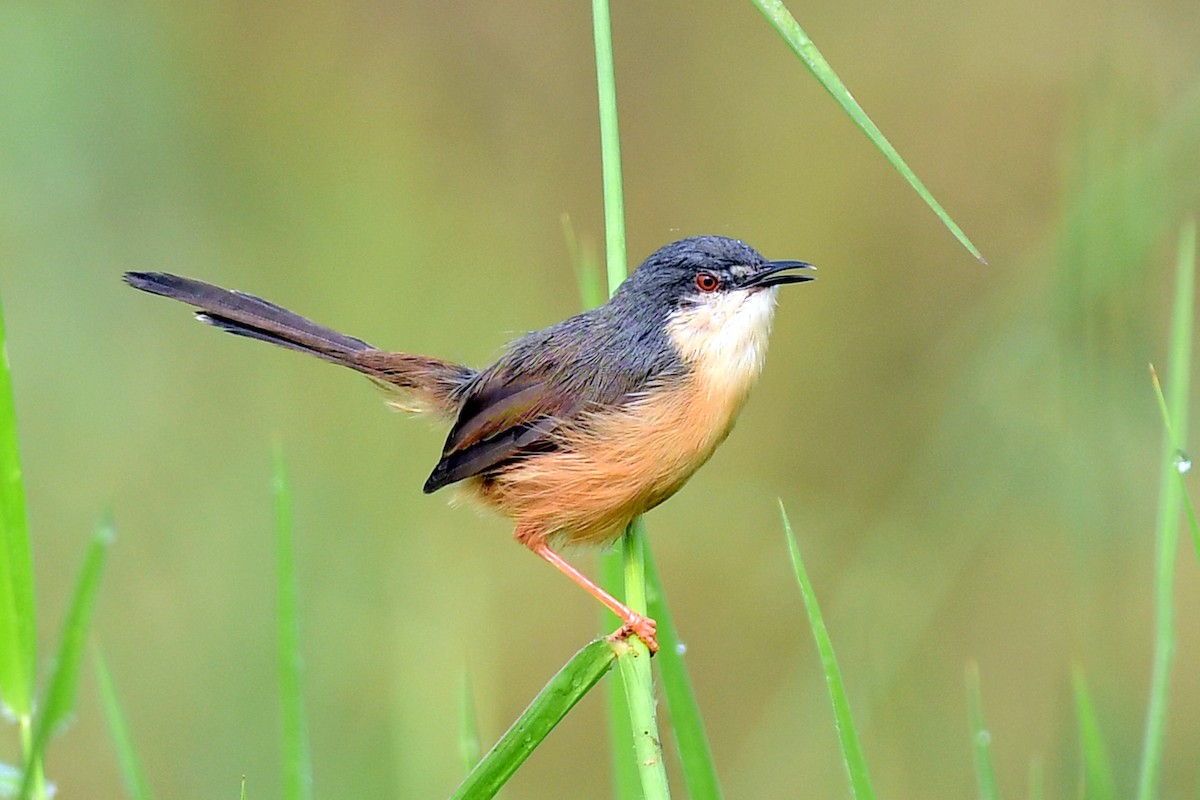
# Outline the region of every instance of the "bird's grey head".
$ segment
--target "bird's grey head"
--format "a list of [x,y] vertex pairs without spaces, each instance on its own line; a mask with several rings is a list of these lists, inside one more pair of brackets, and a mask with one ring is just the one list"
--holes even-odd
[[721,236],[708,235],[688,238],[666,245],[647,258],[621,286],[618,295],[642,307],[668,313],[680,308],[714,301],[721,296],[736,292],[745,294],[761,292],[775,286],[812,280],[812,276],[793,272],[812,266],[802,261],[769,261],[753,248],[741,241]]
[[796,272],[812,266],[801,261],[770,261],[741,241],[719,236],[699,236],[671,243],[654,253],[624,282],[603,313],[618,325],[619,335],[634,338],[629,351],[642,352],[650,340],[662,345],[671,358],[679,359],[710,384],[713,397],[743,398],[760,371],[765,355],[778,285],[811,281],[812,276]]

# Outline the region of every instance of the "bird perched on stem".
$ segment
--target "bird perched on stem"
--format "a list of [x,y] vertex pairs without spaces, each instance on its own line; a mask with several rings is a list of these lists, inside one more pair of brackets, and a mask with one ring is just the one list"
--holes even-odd
[[631,520],[674,494],[726,438],[763,366],[778,286],[811,280],[805,261],[769,261],[743,242],[719,236],[699,236],[668,244],[647,258],[604,305],[514,340],[494,363],[480,371],[432,357],[386,351],[317,324],[260,298],[171,274],[130,272],[123,277],[132,287],[196,306],[198,319],[225,331],[299,351],[361,372],[387,389],[399,408],[439,415],[453,422],[440,458],[423,487],[426,494],[460,481],[481,502],[514,519],[516,539],[590,592],[623,621],[619,635],[635,634],[656,651],[655,621],[628,608],[564,560],[556,548],[562,544],[607,544],[617,539]]

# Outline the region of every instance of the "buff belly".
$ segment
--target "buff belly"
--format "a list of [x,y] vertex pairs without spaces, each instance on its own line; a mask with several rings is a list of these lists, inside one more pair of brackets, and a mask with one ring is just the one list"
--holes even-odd
[[561,450],[527,459],[492,477],[472,479],[473,487],[487,504],[514,518],[520,527],[555,541],[602,544],[617,538],[629,521],[673,495],[712,454],[718,444],[728,435],[740,403],[719,409],[699,400],[703,388],[693,384],[642,399],[618,411],[594,416],[583,431],[566,432]]

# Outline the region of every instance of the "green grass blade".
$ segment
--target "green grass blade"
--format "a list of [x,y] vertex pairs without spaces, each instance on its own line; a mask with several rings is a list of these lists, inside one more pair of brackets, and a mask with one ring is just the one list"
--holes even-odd
[[122,775],[128,795],[133,800],[148,800],[152,797],[130,733],[126,717],[119,701],[111,674],[98,648],[95,655],[95,667],[101,698],[109,728],[117,753]]
[[[638,637],[629,637],[628,646],[618,657],[618,665],[623,685],[633,739],[637,770],[645,800],[666,800],[670,795],[656,713],[656,706],[649,650]],[[625,599],[628,606],[639,613],[647,613],[644,546],[645,528],[643,520],[639,517],[630,524],[622,541],[623,556],[625,571]]]
[[8,764],[0,763],[0,798],[4,798],[15,797],[20,788],[21,780],[21,772],[18,768]]
[[583,648],[546,684],[530,705],[468,775],[452,796],[452,800],[485,800],[494,796],[503,785],[570,710],[574,707],[611,667],[620,649],[627,649],[625,645],[599,638]]
[[609,293],[612,294],[627,275],[627,263],[622,174],[610,11],[608,0],[593,0],[593,22],[597,75],[606,239],[606,259]]
[[1158,411],[1163,417],[1163,429],[1169,444],[1175,452],[1175,473],[1180,484],[1180,496],[1183,500],[1183,511],[1188,523],[1188,530],[1192,532],[1192,546],[1196,553],[1196,558],[1200,559],[1200,523],[1196,522],[1196,511],[1192,501],[1192,496],[1188,492],[1188,482],[1184,477],[1192,468],[1192,458],[1183,447],[1183,441],[1176,438],[1175,429],[1171,427],[1171,413],[1166,408],[1166,399],[1163,395],[1163,384],[1159,383],[1158,374],[1154,369],[1154,365],[1150,365],[1150,379],[1154,387],[1154,395],[1158,400]]
[[1110,758],[1104,745],[1096,712],[1088,690],[1085,677],[1081,668],[1076,667],[1073,674],[1073,685],[1084,770],[1083,775],[1084,782],[1080,796],[1085,800],[1116,800],[1117,792]]
[[20,796],[24,800],[38,787],[44,753],[49,740],[73,714],[76,700],[79,675],[84,647],[90,626],[107,550],[114,537],[114,528],[110,519],[105,519],[99,524],[90,541],[64,626],[41,711],[37,720],[26,764]]
[[752,0],[767,20],[828,92],[884,156],[926,203],[961,244],[979,261],[987,263],[980,252],[927,189],[853,97],[812,41],[780,0]]
[[276,528],[277,570],[277,618],[278,662],[282,728],[281,757],[283,796],[286,800],[311,800],[313,793],[312,767],[306,715],[303,694],[303,662],[300,645],[299,601],[295,565],[294,534],[290,488],[281,449],[277,445],[274,455],[273,490]]
[[474,693],[469,671],[464,666],[460,681],[459,707],[458,744],[459,755],[463,760],[465,770],[468,774],[480,760],[482,749],[475,706]]
[[991,753],[991,735],[986,727],[983,712],[978,665],[970,664],[966,671],[967,701],[978,788],[981,800],[999,800],[1000,795]]
[[1045,771],[1041,759],[1036,758],[1031,761],[1029,771],[1029,783],[1027,795],[1029,800],[1044,800],[1045,796]]
[[3,314],[0,310],[0,700],[12,715],[28,729],[32,709],[36,668],[36,638],[33,573],[23,481],[19,455],[15,410]]
[[[596,60],[605,217],[607,274],[610,296],[627,276],[627,263],[620,146],[610,12],[608,0],[593,0],[593,25]],[[669,792],[656,717],[649,653],[644,644],[634,637],[618,661],[630,719],[638,774],[645,800],[658,800],[669,797]],[[644,555],[644,526],[638,518],[627,529],[622,545],[625,580],[625,604],[635,612],[643,614],[647,612]]]
[[1171,423],[1170,416],[1159,379],[1152,363],[1150,369],[1152,381],[1163,422],[1166,437],[1174,448],[1174,461],[1178,477],[1179,489],[1184,507],[1185,516],[1192,539],[1197,558],[1200,558],[1200,528],[1194,506],[1190,498],[1185,477],[1192,467],[1191,457],[1183,448],[1184,443],[1176,437]]
[[[1156,538],[1155,597],[1156,616],[1154,653],[1137,795],[1138,800],[1151,800],[1155,795],[1161,765],[1168,699],[1170,667],[1175,645],[1173,593],[1178,530],[1182,492],[1176,460],[1178,447],[1169,435],[1164,437]],[[1196,238],[1196,225],[1190,222],[1181,229],[1173,309],[1169,372],[1168,415],[1179,443],[1187,440]]]
[[246,780],[244,775],[241,780],[240,800],[247,800],[246,789]]
[[657,621],[660,650],[656,657],[664,695],[666,699],[688,796],[693,800],[719,800],[722,796],[705,728],[684,659],[684,654],[672,616],[664,595],[652,554],[648,550],[645,554],[650,615]]
[[1027,794],[1028,800],[1044,800],[1045,796],[1045,780],[1044,767],[1040,759],[1035,758],[1031,760],[1029,770],[1029,784]]
[[837,730],[853,796],[858,800],[873,798],[874,794],[865,759],[834,650],[819,607],[816,596],[804,566],[798,544],[782,501],[779,507],[794,570],[812,630],[831,697]]
[[590,242],[580,242],[569,215],[565,213],[561,217],[564,236],[570,260],[575,272],[582,306],[586,309],[595,307],[601,304],[605,299],[604,278],[595,249]]
[[[607,698],[610,742],[613,770],[613,787],[615,800],[641,800],[642,788],[636,765],[636,758],[630,718],[625,699],[625,688],[623,678],[618,670],[605,687]],[[600,559],[601,584],[615,596],[621,596],[623,583],[622,553],[614,549],[602,553]],[[608,633],[617,629],[621,623],[618,617],[605,607],[600,610],[602,632]]]
[[[1198,521],[1195,509],[1186,488],[1186,483],[1183,478],[1182,474],[1180,474],[1179,481],[1181,485],[1181,494],[1185,509],[1185,514],[1192,538],[1193,548],[1198,559],[1200,559],[1200,521]],[[1189,465],[1186,469],[1190,469],[1190,461]]]

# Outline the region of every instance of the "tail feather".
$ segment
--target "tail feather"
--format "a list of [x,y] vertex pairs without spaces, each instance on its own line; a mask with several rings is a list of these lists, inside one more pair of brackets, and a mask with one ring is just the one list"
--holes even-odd
[[317,324],[295,313],[253,295],[224,289],[207,283],[167,273],[126,272],[123,279],[134,288],[180,301],[197,308],[197,318],[223,331],[312,355],[362,372],[387,388],[398,390],[407,397],[397,405],[414,410],[427,410],[454,413],[457,408],[459,390],[475,373],[470,368],[428,357],[382,351],[363,341]]
[[375,348],[361,340],[319,325],[297,314],[253,295],[228,290],[203,282],[166,273],[127,272],[124,277],[128,284],[140,290],[178,300],[199,308],[198,319],[231,333],[270,342],[281,346],[304,351],[341,363],[346,355]]

